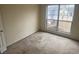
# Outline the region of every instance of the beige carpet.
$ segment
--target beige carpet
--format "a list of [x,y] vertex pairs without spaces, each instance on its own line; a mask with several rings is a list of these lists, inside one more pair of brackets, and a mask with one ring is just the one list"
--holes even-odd
[[66,38],[55,35],[48,33],[42,32],[38,32],[34,34],[33,34],[26,38],[8,47],[8,50],[4,53],[15,54],[23,54],[24,53],[29,54],[27,53],[32,54],[44,54],[49,53],[50,55],[50,53],[54,54],[55,52],[55,54],[62,53],[79,53],[79,42]]

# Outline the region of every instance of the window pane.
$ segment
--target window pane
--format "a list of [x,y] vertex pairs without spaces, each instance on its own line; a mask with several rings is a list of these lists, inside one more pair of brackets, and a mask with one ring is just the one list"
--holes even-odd
[[59,20],[59,24],[58,28],[60,28],[57,30],[65,32],[70,32],[71,28],[71,24],[72,22],[74,9],[74,5],[60,5],[60,9]]
[[58,5],[49,5],[48,8],[48,19],[52,19],[57,20],[58,14]]
[[47,29],[52,30],[56,29],[54,30],[56,30],[57,26],[58,14],[58,5],[48,5],[47,10]]

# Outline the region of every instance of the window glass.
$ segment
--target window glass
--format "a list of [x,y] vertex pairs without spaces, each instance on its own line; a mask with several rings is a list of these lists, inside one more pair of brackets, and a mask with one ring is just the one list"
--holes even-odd
[[58,5],[49,5],[48,8],[48,19],[52,19],[57,20],[58,14]]

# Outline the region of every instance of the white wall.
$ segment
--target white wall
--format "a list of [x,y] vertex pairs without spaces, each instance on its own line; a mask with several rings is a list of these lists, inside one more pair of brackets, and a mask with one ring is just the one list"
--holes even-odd
[[71,36],[76,39],[79,40],[79,4],[77,5],[76,3],[75,8],[75,10],[73,19],[71,31]]
[[39,19],[38,20],[39,16],[38,18],[39,14],[38,16],[39,10],[39,5],[1,5],[2,18],[3,24],[5,31],[4,32],[6,37],[7,45],[8,46],[14,43],[15,42],[20,40],[28,36],[37,31],[38,31],[39,27],[38,25]]
[[47,28],[46,21],[46,9],[47,5],[40,5],[40,24],[41,22],[40,26],[40,30],[45,31],[46,31],[46,26]]

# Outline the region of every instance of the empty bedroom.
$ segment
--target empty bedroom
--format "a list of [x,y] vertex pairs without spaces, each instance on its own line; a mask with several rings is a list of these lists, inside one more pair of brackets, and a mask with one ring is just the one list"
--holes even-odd
[[0,53],[3,54],[79,54],[79,4],[0,4]]

